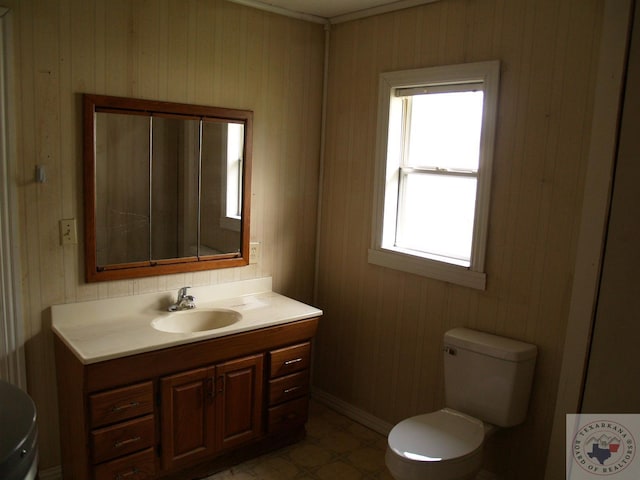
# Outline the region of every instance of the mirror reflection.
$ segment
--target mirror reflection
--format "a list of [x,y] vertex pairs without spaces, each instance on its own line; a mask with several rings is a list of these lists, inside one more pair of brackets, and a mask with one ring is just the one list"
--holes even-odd
[[86,241],[87,277],[89,281],[133,277],[248,264],[249,175],[250,159],[251,112],[108,97],[85,95],[85,159]]

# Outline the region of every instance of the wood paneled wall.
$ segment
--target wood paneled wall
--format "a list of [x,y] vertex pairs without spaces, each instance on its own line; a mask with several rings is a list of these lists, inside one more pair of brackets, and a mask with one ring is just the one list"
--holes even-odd
[[[15,99],[18,133],[18,190],[20,206],[20,236],[29,390],[36,402],[40,419],[41,468],[59,465],[56,389],[49,307],[54,304],[174,289],[186,285],[202,285],[272,275],[275,290],[307,302],[312,301],[318,179],[324,34],[322,26],[288,18],[218,0],[4,0],[12,11],[15,35],[16,83]],[[262,243],[261,264],[235,269],[86,285],[83,278],[83,244],[62,247],[59,243],[58,219],[78,218],[78,231],[82,233],[81,142],[81,115],[80,96],[82,92],[135,97],[254,110],[254,135],[251,239]],[[47,182],[38,185],[34,178],[36,164],[46,167]]]
[[[496,435],[489,445],[486,467],[512,478],[538,479],[542,476],[562,353],[591,120],[594,73],[599,41],[602,0],[443,0],[434,4],[332,26],[326,148],[317,302],[325,311],[316,345],[315,384],[327,392],[387,422],[443,406],[441,338],[447,328],[463,325],[533,342],[541,349],[527,424]],[[57,412],[49,308],[53,304],[149,292],[272,275],[276,290],[307,302],[312,301],[324,33],[320,26],[216,0],[4,0],[13,9],[17,77],[15,99],[17,113],[21,256],[29,388],[39,408],[42,468],[58,464]],[[80,92],[89,92],[250,109],[255,111],[252,240],[262,242],[262,263],[245,268],[88,285],[83,280],[82,245],[59,246],[58,219],[82,217],[81,192]],[[370,238],[378,73],[384,71],[495,59],[503,61],[487,259],[488,285],[484,293],[370,265],[365,260]],[[45,165],[48,181],[43,184],[34,183],[35,165]]]
[[[531,342],[540,348],[528,419],[523,426],[497,433],[488,445],[485,467],[508,478],[539,479],[543,476],[562,354],[583,192],[603,3],[599,0],[444,0],[432,4],[333,26],[331,39],[326,147],[319,249],[318,304],[325,312],[317,337],[314,386],[391,424],[415,413],[432,411],[443,406],[442,335],[450,327],[465,326]],[[367,264],[367,250],[370,244],[378,76],[379,72],[496,59],[502,61],[502,68],[488,240],[486,291],[478,291]]]

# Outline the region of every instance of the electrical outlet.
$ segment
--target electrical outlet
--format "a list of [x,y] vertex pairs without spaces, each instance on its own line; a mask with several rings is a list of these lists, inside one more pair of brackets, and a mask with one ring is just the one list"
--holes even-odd
[[59,221],[60,235],[60,244],[63,245],[73,244],[77,244],[77,238],[76,219],[63,219]]
[[258,242],[250,242],[249,251],[249,262],[250,264],[254,264],[259,263],[260,259],[260,243]]

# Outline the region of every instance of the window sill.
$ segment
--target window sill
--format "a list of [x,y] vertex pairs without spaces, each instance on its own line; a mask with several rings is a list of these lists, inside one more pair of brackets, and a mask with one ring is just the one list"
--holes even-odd
[[368,261],[373,264],[414,274],[432,278],[463,286],[485,291],[486,285],[486,273],[473,271],[466,267],[446,263],[391,250],[385,249],[369,249],[368,254]]

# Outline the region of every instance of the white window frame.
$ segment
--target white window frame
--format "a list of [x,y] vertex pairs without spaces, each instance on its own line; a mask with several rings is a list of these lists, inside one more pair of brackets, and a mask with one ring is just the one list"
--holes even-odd
[[[368,259],[370,263],[482,290],[486,288],[485,260],[495,131],[498,97],[500,66],[499,61],[482,62],[381,73],[379,84],[379,93],[374,198],[371,247],[368,252]],[[468,267],[441,261],[394,247],[395,230],[398,202],[399,171],[401,163],[401,121],[389,120],[403,117],[394,109],[402,108],[402,100],[395,95],[395,90],[428,86],[473,83],[483,83],[484,98],[473,234],[470,263]]]

